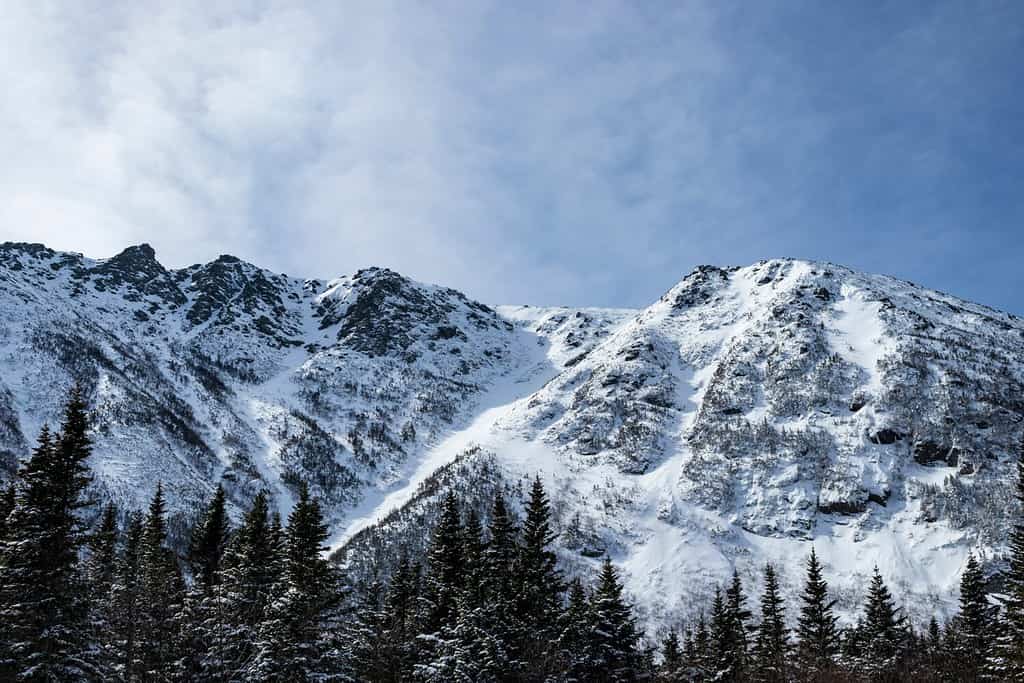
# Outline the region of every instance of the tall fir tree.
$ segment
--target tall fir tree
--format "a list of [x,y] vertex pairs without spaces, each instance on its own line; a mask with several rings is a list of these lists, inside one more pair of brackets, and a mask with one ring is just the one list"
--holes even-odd
[[[538,476],[532,484],[522,531],[522,538],[518,572],[520,584],[518,607],[526,628],[533,634],[537,642],[545,642],[553,634],[562,604],[564,588],[552,545],[556,537],[551,527],[551,514],[549,500]],[[530,656],[544,658],[545,653],[537,652]]]
[[434,529],[427,558],[427,574],[424,587],[422,617],[422,633],[437,633],[445,624],[454,623],[457,615],[457,604],[465,579],[465,561],[463,555],[461,523],[458,499],[453,492],[449,492],[443,501],[439,519]]
[[204,590],[210,590],[220,579],[220,569],[229,539],[230,527],[226,506],[226,495],[222,485],[218,485],[206,510],[193,529],[189,544],[188,557],[195,579]]
[[16,500],[16,489],[13,481],[7,484],[0,493],[0,543],[6,538],[7,532],[8,517],[14,509]]
[[670,629],[662,643],[661,650],[661,664],[659,668],[657,680],[667,683],[673,683],[684,680],[683,663],[683,654],[678,633],[675,629]]
[[260,626],[256,646],[256,656],[248,671],[248,678],[255,681],[301,681],[329,678],[343,666],[333,642],[335,631],[323,627],[336,608],[341,594],[332,565],[323,556],[328,532],[319,503],[311,496],[307,486],[301,485],[297,502],[290,515],[284,532],[285,544],[282,576],[275,588],[275,597],[267,609],[267,615]]
[[566,681],[576,682],[585,681],[589,665],[592,659],[591,652],[590,625],[590,607],[586,591],[579,578],[571,580],[567,593],[567,602],[566,607],[559,617],[557,629],[558,633],[554,646],[556,651],[555,660],[559,671]]
[[838,618],[834,612],[835,601],[829,598],[827,583],[824,578],[822,568],[813,546],[807,561],[805,583],[801,598],[801,605],[796,634],[796,660],[802,676],[813,679],[817,677],[822,677],[834,668],[840,648],[840,639],[837,624]]
[[160,681],[172,679],[175,675],[177,662],[181,654],[181,634],[177,618],[183,604],[185,587],[176,556],[167,544],[166,506],[162,484],[158,483],[144,522],[141,543],[139,573],[142,598],[138,605],[139,621],[138,639],[144,675],[151,680]]
[[992,674],[1003,680],[1024,680],[1024,445],[1018,458],[1016,486],[1017,518],[1011,529],[1008,541],[1008,567],[1003,577],[1004,585],[1002,592],[1005,596],[1002,613],[999,622],[999,632],[991,665]]
[[6,523],[6,537],[0,545],[0,623],[5,624],[0,636],[0,678],[28,678],[34,680],[68,680],[96,675],[95,661],[89,640],[88,603],[80,565],[80,555],[86,539],[85,526],[79,512],[88,504],[84,494],[91,479],[86,461],[91,452],[87,407],[81,390],[76,386],[71,392],[64,410],[60,433],[54,438],[44,426],[37,447],[18,473],[21,485]]
[[856,646],[854,650],[855,660],[854,665],[864,671],[870,672],[876,676],[886,671],[895,669],[899,658],[903,655],[907,632],[906,621],[895,606],[893,598],[876,565],[869,587],[862,623],[854,635]]
[[790,647],[783,600],[780,594],[778,581],[774,568],[771,564],[766,564],[764,571],[764,592],[761,599],[761,619],[758,629],[754,649],[753,676],[756,680],[771,683],[780,683],[788,680],[788,656]]
[[614,566],[606,555],[591,600],[590,650],[593,658],[590,671],[593,681],[634,681],[638,675],[639,656],[638,641],[639,637],[631,606],[625,601],[622,584]]
[[989,602],[983,570],[972,552],[968,558],[960,583],[959,613],[956,619],[957,641],[956,655],[958,669],[965,675],[975,679],[988,666],[994,633],[993,625],[994,617],[993,609]]
[[119,530],[117,520],[117,507],[110,502],[104,509],[98,528],[90,536],[87,542],[87,551],[84,563],[84,576],[89,602],[91,640],[98,651],[98,658],[103,676],[111,678],[114,674],[114,663],[116,659],[116,652],[109,638],[113,631],[115,618],[114,595],[118,558]]
[[145,674],[141,657],[140,636],[140,609],[144,600],[142,580],[142,553],[144,529],[142,516],[136,512],[129,516],[124,535],[124,542],[118,554],[111,593],[112,611],[112,626],[105,641],[106,647],[112,654],[112,665],[119,680],[141,680]]

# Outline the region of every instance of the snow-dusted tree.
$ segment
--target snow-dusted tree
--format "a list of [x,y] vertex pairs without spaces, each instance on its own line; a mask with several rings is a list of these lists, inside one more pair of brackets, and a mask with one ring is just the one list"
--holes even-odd
[[141,591],[141,598],[138,604],[138,649],[145,677],[152,680],[167,680],[175,675],[177,664],[182,652],[181,632],[178,617],[183,605],[185,586],[175,553],[167,547],[166,528],[166,506],[163,494],[162,484],[158,484],[144,521],[141,543],[139,572]]
[[226,506],[226,495],[222,485],[218,484],[210,503],[192,531],[188,552],[188,558],[195,579],[202,589],[209,590],[220,581],[221,564],[227,547],[230,533],[230,522],[228,518]]
[[538,476],[532,484],[522,531],[517,576],[519,581],[517,610],[522,620],[531,645],[540,647],[524,648],[523,657],[537,677],[542,678],[544,674],[544,666],[552,663],[554,654],[548,646],[553,641],[563,599],[564,587],[552,546],[556,536],[551,527],[551,514],[549,500]]
[[995,614],[992,606],[989,602],[983,570],[972,552],[968,558],[960,583],[960,611],[956,618],[957,644],[955,655],[957,659],[957,669],[968,676],[977,677],[989,661],[994,633],[993,625]]
[[638,664],[638,634],[631,606],[625,601],[622,585],[616,571],[609,558],[605,557],[590,603],[591,607],[590,651],[593,658],[592,665],[593,680],[618,681],[630,681],[636,679]]
[[1022,518],[1020,506],[1024,506],[1024,448],[1017,463],[1016,497],[1018,505],[1017,520],[1009,535],[1009,566],[1004,575],[1004,589],[1005,599],[999,625],[999,635],[996,641],[990,669],[993,675],[1002,680],[1024,680],[1024,518]]
[[94,674],[94,654],[89,643],[88,604],[79,558],[86,538],[80,511],[86,504],[84,492],[91,479],[86,463],[92,449],[85,400],[77,386],[71,393],[65,408],[60,433],[54,439],[44,426],[37,447],[19,472],[20,487],[6,522],[6,536],[0,545],[0,623],[4,624],[0,637],[0,678],[7,680],[26,678],[37,680],[73,680]]
[[450,491],[443,501],[440,517],[433,533],[427,559],[427,572],[422,599],[423,599],[421,632],[428,634],[437,632],[446,624],[454,623],[457,613],[457,604],[465,579],[465,561],[463,555],[461,524],[458,499]]
[[824,578],[822,568],[813,547],[807,561],[805,584],[801,598],[801,606],[796,635],[797,666],[804,677],[811,678],[822,676],[833,668],[840,649],[839,633],[836,625],[838,618],[834,612],[835,601],[829,598],[827,583]]
[[306,486],[301,486],[299,499],[289,516],[286,529],[282,576],[274,588],[274,598],[269,605],[259,630],[256,645],[256,657],[248,669],[247,678],[256,681],[297,681],[330,679],[342,668],[341,655],[332,639],[332,629],[325,628],[325,622],[332,620],[340,595],[338,578],[331,564],[322,556],[328,533],[319,504],[310,494]]
[[661,647],[661,664],[659,668],[657,680],[667,683],[673,683],[684,680],[682,671],[684,663],[678,632],[671,628],[663,640]]
[[755,680],[774,683],[788,680],[788,656],[790,648],[789,638],[785,617],[785,610],[774,568],[771,564],[766,564],[764,571],[765,588],[761,600],[761,619],[755,640],[751,673]]

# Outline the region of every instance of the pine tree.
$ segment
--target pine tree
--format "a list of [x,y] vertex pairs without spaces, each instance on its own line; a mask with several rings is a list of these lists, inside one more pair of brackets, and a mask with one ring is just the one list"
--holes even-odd
[[90,638],[98,650],[99,666],[104,677],[111,677],[114,671],[115,653],[114,644],[110,637],[113,632],[115,616],[114,603],[114,588],[117,570],[119,533],[116,508],[111,502],[105,508],[98,528],[87,541],[87,553],[84,565],[85,582],[90,604]]
[[734,624],[728,608],[726,598],[720,588],[716,586],[712,606],[709,638],[711,671],[713,680],[730,681],[739,680],[739,664],[736,660],[737,651],[735,646],[733,629]]
[[636,677],[638,664],[638,635],[631,607],[624,601],[622,584],[610,559],[606,556],[599,575],[597,585],[591,598],[591,613],[590,648],[593,658],[591,673],[594,680],[617,681],[630,681]]
[[0,493],[0,544],[6,538],[7,532],[8,517],[14,509],[16,500],[16,491],[14,483],[10,482]]
[[878,675],[897,666],[898,657],[902,654],[907,634],[905,619],[901,617],[894,605],[893,599],[877,567],[875,567],[869,589],[862,625],[858,630],[859,668]]
[[[554,552],[550,549],[556,537],[551,528],[549,500],[538,476],[532,485],[522,532],[522,541],[519,559],[519,576],[521,583],[518,606],[526,628],[530,630],[537,642],[544,643],[552,635],[558,619],[564,588]],[[544,653],[534,653],[535,657]]]
[[185,588],[176,557],[166,545],[166,507],[162,486],[159,482],[144,522],[141,542],[139,572],[141,591],[141,599],[138,606],[139,612],[138,638],[143,670],[147,678],[158,681],[171,679],[174,675],[177,661],[181,653],[181,634],[178,627],[177,616],[183,604]]
[[138,513],[130,515],[124,536],[124,543],[117,557],[114,579],[111,591],[112,611],[112,626],[107,643],[108,650],[112,652],[112,665],[120,680],[140,680],[144,675],[139,638],[139,612],[143,597],[141,570],[144,527],[142,518]]
[[765,587],[761,602],[761,619],[755,644],[754,657],[754,677],[758,680],[774,683],[788,680],[787,669],[787,657],[789,649],[788,632],[785,623],[785,612],[775,571],[772,565],[768,564],[764,568]]
[[838,618],[834,613],[835,601],[828,598],[828,586],[823,577],[822,569],[813,547],[807,562],[807,571],[805,584],[801,599],[801,607],[797,630],[797,662],[802,674],[809,678],[821,676],[833,669],[840,645],[839,634],[836,626]]
[[454,624],[457,613],[457,602],[465,580],[465,564],[463,555],[461,525],[458,501],[453,492],[449,492],[443,502],[439,520],[434,530],[428,555],[428,570],[425,584],[422,633],[437,633],[446,624]]
[[659,671],[658,680],[670,683],[683,680],[683,654],[680,647],[680,643],[677,631],[674,629],[670,629],[662,644],[662,662]]
[[961,578],[960,589],[960,611],[957,618],[958,644],[956,653],[960,670],[975,678],[988,663],[993,633],[993,610],[989,603],[982,568],[971,552]]
[[581,581],[577,578],[570,582],[566,608],[559,617],[557,629],[558,635],[555,643],[557,667],[565,681],[585,681],[588,669],[592,660],[590,630],[590,606],[586,592]]
[[283,542],[283,532],[278,529],[278,524],[270,518],[268,495],[261,490],[255,497],[238,530],[231,539],[222,562],[220,586],[223,595],[226,635],[220,639],[211,640],[211,646],[223,644],[219,654],[210,653],[223,661],[224,668],[235,678],[241,678],[255,657],[254,643],[272,597],[274,587],[280,579],[281,561],[280,546]]
[[210,590],[220,579],[220,569],[229,538],[230,526],[226,508],[226,496],[222,485],[218,484],[213,497],[203,516],[193,530],[189,547],[188,558],[196,579],[204,590]]
[[44,426],[37,448],[19,471],[21,486],[15,498],[15,504],[6,521],[6,537],[0,546],[0,622],[5,624],[0,645],[0,678],[26,677],[45,680],[66,680],[96,675],[94,655],[89,646],[88,603],[80,565],[80,553],[85,541],[85,526],[79,513],[88,503],[83,494],[91,480],[86,461],[92,451],[86,405],[81,390],[75,387],[65,407],[60,434],[54,438]]
[[726,592],[726,600],[730,623],[730,632],[731,646],[735,649],[734,658],[737,666],[736,675],[738,679],[743,679],[747,667],[748,651],[748,622],[753,616],[746,606],[746,599],[738,572],[734,569],[732,580]]
[[256,644],[257,654],[248,671],[248,678],[258,681],[302,681],[328,676],[343,666],[336,658],[337,652],[332,642],[333,630],[323,628],[325,621],[333,617],[340,595],[336,574],[330,564],[322,555],[328,534],[319,503],[312,497],[304,484],[299,490],[299,499],[288,518],[288,524],[284,532],[285,546],[282,577],[274,589],[275,597],[268,607],[266,617],[260,627]]
[[1013,526],[1008,539],[1009,555],[1008,569],[1004,575],[1004,585],[1003,592],[1006,596],[1001,617],[999,621],[999,635],[995,645],[995,651],[991,667],[992,673],[1001,680],[1024,680],[1024,517],[1021,513],[1021,506],[1024,506],[1024,446],[1022,448],[1017,464],[1016,499],[1018,504],[1017,521]]

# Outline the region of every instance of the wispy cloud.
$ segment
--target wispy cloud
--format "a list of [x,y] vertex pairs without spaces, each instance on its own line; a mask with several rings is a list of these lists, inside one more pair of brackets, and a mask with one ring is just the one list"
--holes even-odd
[[1006,287],[1023,281],[985,271],[986,281],[952,273],[942,262],[966,254],[988,264],[1022,254],[1024,207],[1008,179],[1021,176],[1021,97],[1007,85],[1022,54],[1021,12],[1014,3],[989,3],[968,13],[947,5],[825,8],[814,3],[480,3],[210,1],[171,3],[12,3],[0,23],[5,94],[0,107],[0,238],[35,240],[104,257],[133,242],[150,241],[166,263],[182,266],[226,251],[293,274],[328,276],[372,264],[388,265],[419,278],[459,287],[484,300],[636,305],[651,299],[698,262],[739,262],[786,254],[830,259],[913,278],[1013,309]]

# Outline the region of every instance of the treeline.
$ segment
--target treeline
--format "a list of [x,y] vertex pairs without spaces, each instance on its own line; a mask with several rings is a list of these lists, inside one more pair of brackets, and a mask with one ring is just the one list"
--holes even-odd
[[[717,590],[701,616],[653,643],[645,638],[610,559],[587,582],[562,575],[552,548],[555,537],[548,498],[539,479],[533,482],[521,521],[498,493],[483,520],[451,492],[444,498],[424,557],[402,557],[386,581],[351,586],[323,554],[327,532],[319,505],[304,488],[286,521],[271,511],[267,495],[259,494],[236,528],[228,518],[224,491],[218,488],[194,525],[187,552],[175,553],[168,545],[163,491],[159,486],[145,514],[106,508],[90,528],[84,523],[90,474],[86,463],[91,447],[85,402],[77,391],[70,395],[58,433],[43,430],[37,447],[0,498],[0,681],[371,681],[375,682],[848,681],[945,681],[1024,680],[1024,524],[1011,531],[1009,565],[998,600],[988,594],[981,567],[972,555],[962,576],[959,614],[943,625],[934,618],[923,630],[904,617],[876,569],[860,618],[853,627],[840,627],[820,561],[811,550],[800,600],[786,605],[773,566],[764,567],[763,592],[752,606],[738,574]],[[1024,500],[1024,467],[1019,467],[1018,495]]]

